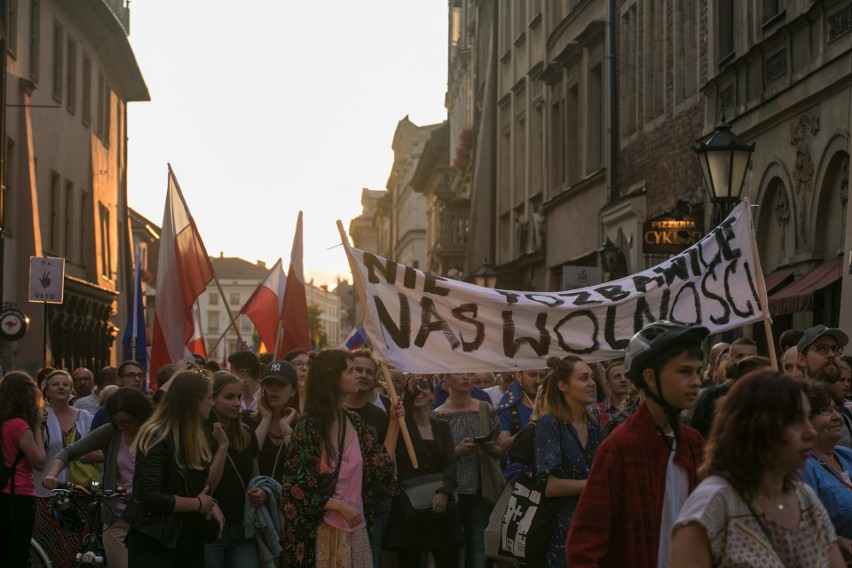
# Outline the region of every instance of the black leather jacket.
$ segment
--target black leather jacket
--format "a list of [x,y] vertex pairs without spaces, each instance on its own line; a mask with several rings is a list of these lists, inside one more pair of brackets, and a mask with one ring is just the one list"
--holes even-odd
[[169,437],[153,447],[145,454],[140,451],[136,456],[136,463],[133,482],[133,491],[124,514],[125,519],[131,527],[157,540],[169,548],[175,548],[183,523],[191,516],[199,513],[174,513],[176,496],[195,497],[203,488],[203,484],[193,483],[192,478],[206,480],[208,471],[204,470],[203,475],[190,472],[175,461],[173,439]]

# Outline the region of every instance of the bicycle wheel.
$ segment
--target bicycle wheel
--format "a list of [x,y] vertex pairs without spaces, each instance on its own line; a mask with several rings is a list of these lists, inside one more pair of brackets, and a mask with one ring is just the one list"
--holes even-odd
[[51,563],[43,547],[34,539],[32,539],[30,545],[29,566],[32,568],[51,568]]

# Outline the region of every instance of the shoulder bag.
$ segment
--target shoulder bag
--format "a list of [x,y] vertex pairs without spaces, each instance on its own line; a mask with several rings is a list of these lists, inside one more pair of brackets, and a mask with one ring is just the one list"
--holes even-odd
[[[483,450],[479,450],[478,455],[480,470],[480,487],[483,500],[491,507],[495,505],[499,499],[506,485],[506,481],[502,473],[496,460]],[[491,430],[490,423],[490,414],[488,404],[480,401],[479,412],[479,427],[480,435],[488,435]]]

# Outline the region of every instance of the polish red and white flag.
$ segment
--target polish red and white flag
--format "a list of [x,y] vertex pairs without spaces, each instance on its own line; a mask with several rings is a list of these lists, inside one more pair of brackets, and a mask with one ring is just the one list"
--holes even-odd
[[310,351],[310,335],[308,319],[305,280],[303,266],[303,214],[300,210],[298,217],[284,295],[284,302],[282,315],[283,331],[280,349],[276,350],[275,356],[284,355],[290,351],[297,348]]
[[280,335],[286,284],[286,275],[283,269],[283,261],[279,258],[260,283],[239,312],[250,318],[254,325],[266,350],[272,352],[276,343],[280,339]]
[[156,372],[161,366],[184,359],[192,359],[187,344],[193,335],[194,329],[192,308],[199,295],[203,293],[209,283],[213,280],[214,272],[205,248],[182,194],[173,171],[169,165],[167,195],[161,232],[156,287],[156,299],[151,358],[151,386],[156,389]]
[[200,319],[200,311],[198,305],[196,304],[192,307],[193,321],[193,333],[187,344],[188,351],[194,355],[200,355],[206,360],[207,358],[206,347]]

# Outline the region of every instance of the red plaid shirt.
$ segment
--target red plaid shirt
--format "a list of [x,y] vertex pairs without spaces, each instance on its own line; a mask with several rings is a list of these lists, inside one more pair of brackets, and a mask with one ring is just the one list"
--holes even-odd
[[614,403],[612,397],[608,397],[602,402],[598,404],[599,414],[598,414],[601,427],[603,428],[609,423],[613,416],[619,412],[618,408]]
[[[666,472],[670,451],[656,429],[647,406],[643,402],[635,414],[612,432],[595,453],[590,474],[570,526],[566,544],[567,563],[571,568],[608,567],[656,568],[660,533],[660,523],[665,490]],[[701,461],[704,441],[698,432],[688,426],[680,425],[677,431],[677,445],[674,462],[687,468],[690,493],[698,483],[696,471]]]

